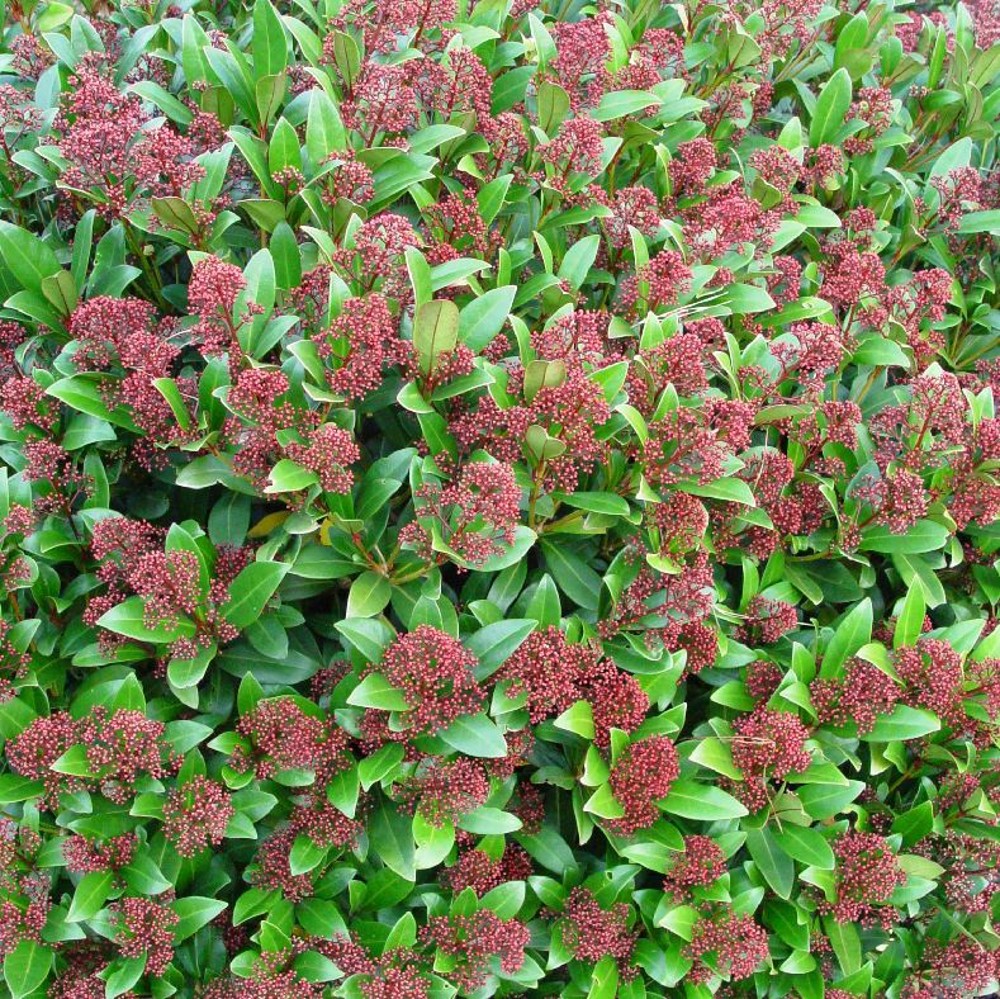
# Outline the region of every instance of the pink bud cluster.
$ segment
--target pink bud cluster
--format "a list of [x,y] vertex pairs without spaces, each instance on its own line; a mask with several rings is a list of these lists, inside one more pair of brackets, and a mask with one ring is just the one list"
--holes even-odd
[[689,979],[697,984],[707,982],[715,972],[737,981],[749,978],[769,958],[768,933],[749,915],[720,910],[703,914],[695,923],[691,939],[685,950],[685,956],[697,963],[688,974]]
[[616,801],[621,805],[624,815],[607,822],[608,828],[617,835],[628,837],[653,824],[660,815],[656,802],[668,794],[671,786],[680,774],[679,760],[676,748],[667,737],[653,736],[630,744],[613,764],[609,778],[609,785]]
[[237,723],[236,730],[244,741],[234,749],[230,762],[232,767],[242,773],[252,769],[261,780],[286,770],[306,770],[315,772],[317,784],[324,785],[349,764],[348,736],[331,718],[307,713],[292,698],[280,697],[261,701]]
[[[160,779],[175,772],[179,762],[164,740],[165,726],[134,710],[121,709],[110,713],[102,706],[96,706],[86,718],[76,719],[64,712],[36,719],[19,735],[7,745],[7,760],[12,769],[23,776],[43,781],[46,786],[46,800],[50,807],[55,807],[59,794],[83,788],[100,793],[114,803],[124,804],[132,798],[137,780],[145,774]],[[60,757],[76,745],[82,746],[89,771],[88,776],[72,776],[59,773],[51,767]]]
[[743,773],[743,780],[733,785],[733,790],[752,812],[767,806],[770,799],[769,783],[773,780],[781,781],[791,774],[801,772],[809,767],[812,758],[804,745],[810,733],[795,714],[758,707],[752,713],[736,720],[733,724],[734,736],[732,744],[733,762]]
[[476,408],[457,415],[448,427],[464,450],[471,451],[483,446],[500,461],[512,463],[522,460],[530,449],[527,436],[530,427],[538,426],[560,443],[559,451],[542,459],[531,451],[530,456],[541,485],[548,490],[557,489],[572,491],[577,488],[580,474],[592,470],[607,454],[607,444],[599,438],[595,431],[610,418],[610,410],[598,384],[589,378],[583,357],[558,357],[566,362],[565,374],[558,384],[544,384],[529,397],[525,392],[525,373],[523,369],[511,370],[507,390],[515,399],[512,405],[502,409],[489,394],[479,399]]
[[412,547],[429,562],[437,559],[433,544],[436,533],[448,548],[473,565],[481,565],[514,543],[516,536],[515,528],[519,522],[522,491],[516,482],[511,465],[497,462],[471,462],[462,466],[452,483],[442,486],[435,482],[427,482],[414,493],[416,519],[400,531],[400,542]]
[[564,945],[572,951],[577,960],[594,963],[609,955],[617,962],[620,975],[627,980],[636,974],[631,962],[637,934],[630,927],[630,906],[617,902],[607,909],[602,907],[593,893],[587,888],[577,887],[572,889],[565,901],[558,924]]
[[397,363],[403,358],[401,342],[397,337],[396,322],[389,310],[386,301],[377,293],[361,299],[350,299],[345,303],[342,311],[329,328],[313,337],[321,357],[328,362],[327,381],[330,389],[350,400],[362,399],[381,385],[384,369]]
[[216,781],[197,775],[171,791],[163,805],[163,834],[182,857],[193,857],[209,846],[219,844],[225,835],[227,826],[235,811],[229,795],[221,784]]
[[450,823],[455,823],[462,817],[485,803],[490,793],[490,784],[487,774],[480,763],[467,757],[460,757],[448,762],[432,762],[413,775],[401,791],[403,799],[414,803],[421,816],[432,825],[440,828]]
[[205,173],[194,161],[191,143],[166,123],[152,128],[136,95],[122,92],[104,73],[96,53],[87,53],[74,68],[73,87],[61,110],[58,125],[62,133],[60,151],[70,165],[62,173],[62,183],[68,188],[86,192],[102,215],[110,219],[121,217],[138,197],[163,197],[180,195]]
[[524,950],[531,937],[526,926],[516,920],[503,921],[489,909],[482,909],[470,915],[431,916],[420,935],[424,941],[432,944],[455,961],[457,965],[449,971],[449,977],[459,988],[474,991],[484,984],[490,959],[496,957],[504,974],[515,974],[525,962]]
[[528,854],[519,845],[507,845],[499,858],[495,858],[480,848],[473,848],[460,852],[454,865],[447,869],[442,876],[442,881],[454,894],[458,894],[466,888],[471,887],[479,897],[506,882],[524,880],[533,872],[532,863]]
[[250,883],[257,887],[267,891],[276,890],[292,903],[298,903],[313,895],[314,889],[310,873],[292,874],[290,862],[290,854],[298,833],[288,826],[273,833],[260,843],[255,856],[255,863],[248,875]]
[[116,919],[116,932],[114,940],[122,957],[129,958],[145,957],[145,973],[156,977],[162,976],[173,958],[174,929],[179,921],[178,916],[166,906],[148,899],[135,897],[126,897],[113,904],[112,910]]
[[738,637],[745,642],[759,642],[763,644],[773,644],[798,627],[798,617],[795,607],[787,602],[771,599],[758,595],[752,599],[746,609],[745,623],[739,628]]
[[810,685],[810,696],[820,724],[829,724],[840,727],[854,721],[861,736],[871,732],[879,718],[889,714],[900,697],[902,692],[898,684],[884,672],[865,660],[853,658],[846,664],[842,677],[831,679],[815,679]]
[[674,899],[679,901],[688,897],[692,889],[711,885],[726,873],[726,857],[722,850],[714,840],[705,835],[691,835],[684,838],[684,852],[678,855],[666,873],[662,889]]
[[66,838],[61,846],[68,870],[83,874],[101,871],[117,871],[131,863],[138,843],[136,837],[131,834],[124,834],[101,841],[92,840],[80,835],[73,835]]
[[964,680],[961,657],[948,643],[940,639],[920,638],[915,646],[896,649],[893,661],[897,674],[907,687],[903,697],[906,702],[933,712],[940,717],[943,723],[961,732],[966,723]]
[[402,692],[408,706],[405,716],[406,731],[389,735],[402,740],[415,735],[437,733],[463,715],[474,713],[481,707],[486,694],[473,675],[478,660],[455,638],[429,625],[420,625],[413,631],[399,637],[387,648],[377,669],[391,684]]
[[833,903],[821,902],[821,908],[842,923],[880,924],[887,929],[893,925],[895,914],[890,901],[893,891],[906,883],[906,877],[895,855],[884,838],[872,833],[850,831],[839,837],[834,846],[837,863],[836,897]]

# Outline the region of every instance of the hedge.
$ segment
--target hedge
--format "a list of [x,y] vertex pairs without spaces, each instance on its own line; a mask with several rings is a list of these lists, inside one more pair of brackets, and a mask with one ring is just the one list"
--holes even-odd
[[998,295],[1000,6],[993,0],[931,8],[882,2],[573,0],[11,0],[0,39],[0,848],[0,953],[7,992],[16,999],[240,999],[722,996],[935,999],[997,994],[1000,896],[1000,562],[1000,299]]

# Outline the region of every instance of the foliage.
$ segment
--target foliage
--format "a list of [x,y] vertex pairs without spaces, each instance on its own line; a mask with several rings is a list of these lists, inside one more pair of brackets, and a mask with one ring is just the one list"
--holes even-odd
[[12,997],[253,997],[641,996],[961,997],[995,992],[1000,846],[999,418],[1000,340],[997,276],[1000,8],[991,0],[939,9],[823,0],[591,4],[573,0],[183,0],[11,0],[0,46],[0,563],[6,596],[0,621],[0,957]]

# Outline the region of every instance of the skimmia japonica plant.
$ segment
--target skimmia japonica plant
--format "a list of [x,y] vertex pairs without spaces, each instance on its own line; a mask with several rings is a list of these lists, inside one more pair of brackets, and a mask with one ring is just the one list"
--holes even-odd
[[997,993],[1000,898],[1000,422],[1000,256],[1000,1],[783,0],[7,0],[0,52],[0,991],[17,999],[439,999],[498,996],[960,999]]

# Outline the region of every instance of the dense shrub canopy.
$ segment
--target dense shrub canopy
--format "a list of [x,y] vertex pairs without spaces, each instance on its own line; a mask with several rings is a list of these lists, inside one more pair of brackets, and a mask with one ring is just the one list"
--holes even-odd
[[952,999],[996,992],[1000,846],[999,418],[1000,340],[995,233],[1000,229],[1000,5],[990,0],[931,9],[894,2],[570,0],[10,0],[0,46],[0,813],[0,959],[14,998],[413,999],[501,995]]

